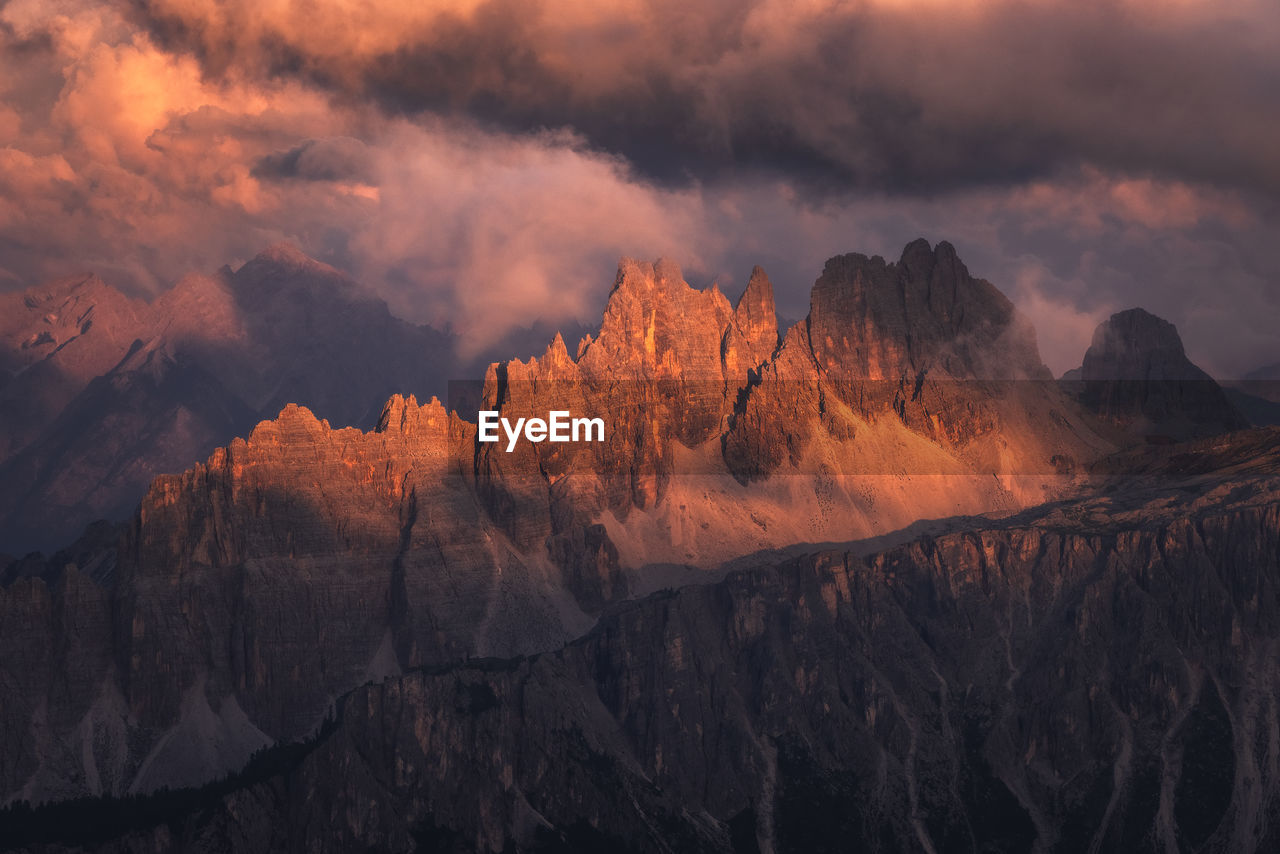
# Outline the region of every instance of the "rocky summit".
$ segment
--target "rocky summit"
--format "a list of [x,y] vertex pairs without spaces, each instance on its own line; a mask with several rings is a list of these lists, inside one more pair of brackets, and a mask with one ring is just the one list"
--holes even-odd
[[[739,299],[691,287],[673,262],[621,261],[598,330],[570,347],[558,334],[540,357],[490,364],[474,408],[514,421],[560,411],[604,420],[601,442],[481,442],[472,411],[393,394],[367,432],[292,403],[184,472],[154,478],[130,523],[96,528],[52,558],[15,561],[0,573],[0,797],[13,806],[0,819],[19,845],[116,850],[603,850],[670,851],[965,850],[1133,850],[1148,845],[1266,851],[1274,805],[1268,678],[1280,446],[1275,431],[1240,432],[1167,447],[1136,444],[1132,424],[1092,396],[1101,363],[1175,365],[1166,332],[1133,349],[1124,320],[1095,341],[1078,386],[1054,381],[1040,359],[1033,330],[995,286],[971,275],[950,245],[913,242],[895,263],[854,253],[830,259],[812,289],[809,315],[780,337],[771,280],[757,267]],[[128,356],[132,377],[201,376],[193,351],[142,345]],[[271,292],[306,262],[267,254],[240,272]],[[68,833],[54,817],[87,815],[112,812],[91,838]],[[255,406],[279,393],[261,385]]]
[[1187,439],[1244,428],[1248,423],[1215,380],[1188,359],[1175,325],[1136,307],[1113,315],[1098,327],[1080,368],[1063,377],[1074,386],[1082,403],[1095,413],[1137,435],[1152,440]]

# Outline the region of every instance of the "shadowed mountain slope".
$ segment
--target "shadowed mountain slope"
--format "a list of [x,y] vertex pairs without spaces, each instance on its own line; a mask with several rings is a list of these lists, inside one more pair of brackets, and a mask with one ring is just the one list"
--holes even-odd
[[307,745],[265,755],[249,776],[203,793],[130,805],[82,848],[71,843],[102,803],[0,818],[52,851],[343,851],[347,850],[773,852],[872,850],[972,852],[1271,851],[1279,842],[1280,776],[1275,765],[1280,594],[1280,432],[1272,430],[1128,453],[1116,462],[1130,473],[1101,481],[1098,493],[879,551],[825,551],[623,606],[583,638],[551,654],[417,670],[360,687],[337,702],[332,723]]
[[1098,326],[1081,368],[1064,377],[1087,408],[1136,436],[1157,439],[1188,439],[1241,429],[1249,424],[1215,380],[1188,359],[1175,326],[1139,308],[1118,313]]

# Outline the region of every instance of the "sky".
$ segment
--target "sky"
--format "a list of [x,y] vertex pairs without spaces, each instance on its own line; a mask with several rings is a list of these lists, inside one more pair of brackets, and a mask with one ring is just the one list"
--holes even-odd
[[704,0],[120,0],[0,0],[0,290],[15,290],[89,269],[131,294],[153,296],[185,274],[237,265],[281,239],[352,274],[409,320],[452,325],[473,348],[531,320],[596,322],[620,256],[675,259],[691,283],[739,293],[757,262],[771,275],[783,316],[803,318],[813,281],[830,255],[853,251],[895,259],[910,239],[950,240],[974,274],[994,282],[1035,322],[1044,359],[1057,373],[1078,365],[1096,324],[1113,312],[1139,305],[1176,323],[1194,361],[1225,379],[1280,360],[1280,6],[1272,0]]

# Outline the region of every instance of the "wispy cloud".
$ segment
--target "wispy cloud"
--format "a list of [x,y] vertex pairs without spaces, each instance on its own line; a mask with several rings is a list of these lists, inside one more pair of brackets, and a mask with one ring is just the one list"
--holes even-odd
[[1280,24],[1270,4],[943,2],[552,2],[396,3],[139,0],[127,5],[91,0],[11,0],[0,6],[0,287],[12,288],[87,267],[138,293],[156,292],[187,272],[234,264],[281,238],[353,273],[410,319],[454,323],[475,344],[535,318],[591,320],[602,304],[617,256],[672,256],[702,285],[716,277],[731,292],[757,261],[770,270],[785,314],[803,316],[809,287],[827,256],[852,249],[894,256],[914,236],[952,240],[975,273],[1000,285],[1037,321],[1047,358],[1056,369],[1071,365],[1080,330],[1105,310],[1141,304],[1179,323],[1192,354],[1224,374],[1280,359],[1273,330],[1280,315],[1280,206],[1273,140],[1280,137],[1280,65],[1271,52]]
[[263,4],[247,0],[139,0],[137,17],[164,44],[198,57],[209,74],[224,77],[287,74],[352,98],[371,99],[397,111],[478,116],[512,131],[570,126],[595,147],[623,154],[648,174],[668,180],[725,174],[745,167],[775,170],[822,190],[873,186],[922,192],[971,183],[1014,182],[1086,161],[1106,170],[1136,171],[1280,191],[1280,167],[1270,150],[1280,131],[1278,104],[1280,17],[1266,0],[1223,3],[1126,0],[1105,3],[989,2],[835,2],[620,0],[609,2],[478,0],[469,3],[385,2],[372,9],[341,0]]

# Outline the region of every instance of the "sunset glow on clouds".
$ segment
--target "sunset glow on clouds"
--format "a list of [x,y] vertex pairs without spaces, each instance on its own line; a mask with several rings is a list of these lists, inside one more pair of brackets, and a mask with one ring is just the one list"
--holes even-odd
[[915,236],[952,240],[972,269],[1007,291],[1039,326],[1046,358],[1056,371],[1078,363],[1091,322],[1108,311],[1140,304],[1178,323],[1194,358],[1227,375],[1280,359],[1274,329],[1280,316],[1280,157],[1280,63],[1273,56],[1280,28],[1275,4],[974,2],[546,2],[394,3],[162,0],[113,3],[17,1],[0,7],[0,286],[13,289],[87,268],[134,292],[155,293],[186,273],[237,263],[279,239],[350,271],[408,318],[493,334],[536,317],[593,319],[607,293],[617,255],[674,256],[695,282],[740,288],[753,263],[763,263],[779,286],[783,313],[803,317],[809,286],[830,253],[860,251],[891,256]]

